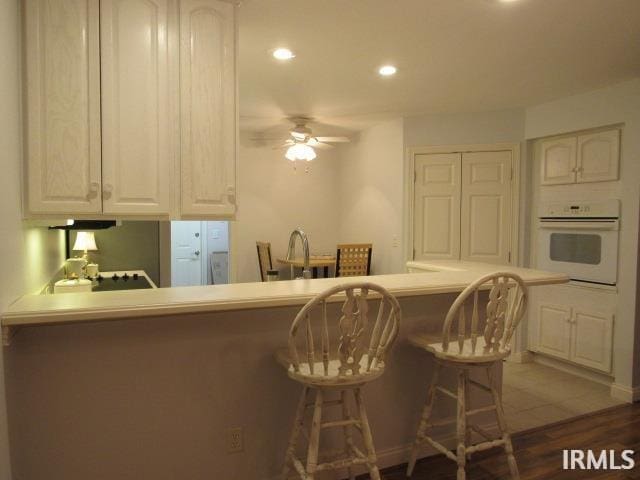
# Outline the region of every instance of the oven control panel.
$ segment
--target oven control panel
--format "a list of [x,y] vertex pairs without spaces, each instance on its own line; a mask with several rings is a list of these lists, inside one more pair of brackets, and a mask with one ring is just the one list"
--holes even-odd
[[573,217],[584,218],[619,218],[620,205],[618,200],[611,200],[609,201],[584,203],[586,202],[564,203],[542,203],[539,212],[539,218],[569,218]]

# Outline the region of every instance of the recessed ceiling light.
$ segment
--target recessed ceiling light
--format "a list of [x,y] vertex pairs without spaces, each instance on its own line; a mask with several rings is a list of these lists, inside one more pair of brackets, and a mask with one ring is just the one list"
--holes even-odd
[[273,57],[279,60],[288,60],[294,58],[295,56],[291,50],[284,48],[279,48],[273,51]]
[[379,71],[378,71],[380,75],[385,76],[389,76],[394,75],[397,71],[396,67],[391,65],[386,65],[381,67],[380,67]]

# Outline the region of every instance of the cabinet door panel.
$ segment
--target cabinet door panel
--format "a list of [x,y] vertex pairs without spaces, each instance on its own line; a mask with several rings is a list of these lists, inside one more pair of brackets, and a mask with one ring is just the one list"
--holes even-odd
[[511,201],[511,151],[498,151],[496,152],[482,152],[464,153],[462,157],[461,236],[461,260],[505,264],[510,263]]
[[619,156],[619,138],[620,134],[619,130],[611,130],[587,135],[582,135],[578,137],[577,169],[577,182],[582,183],[604,181],[612,181],[618,179]]
[[104,212],[116,214],[166,214],[170,212],[173,164],[170,145],[171,132],[169,76],[169,15],[173,13],[171,0],[101,0],[102,78],[103,157]]
[[235,211],[236,109],[235,52],[235,12],[232,4],[217,0],[182,0],[180,4],[180,41],[181,117],[182,211],[183,215],[233,215]]
[[99,0],[25,0],[25,35],[27,108],[26,112],[28,209],[30,213],[42,214],[53,213],[67,214],[80,213],[97,213],[102,210],[99,189],[101,178],[100,161],[100,140],[99,27]]
[[578,309],[574,310],[574,324],[573,343],[571,359],[576,363],[606,372],[610,372],[611,368],[612,348],[613,315]]
[[537,322],[537,351],[560,358],[566,359],[570,359],[571,309],[565,306],[540,303],[532,314],[537,316],[534,321]]
[[540,153],[541,185],[549,185],[574,183],[576,179],[576,137],[571,138],[553,139],[541,142],[540,147]]
[[414,247],[416,260],[435,259],[459,259],[460,251],[460,165],[461,153],[451,154],[419,154],[415,158],[414,221]]

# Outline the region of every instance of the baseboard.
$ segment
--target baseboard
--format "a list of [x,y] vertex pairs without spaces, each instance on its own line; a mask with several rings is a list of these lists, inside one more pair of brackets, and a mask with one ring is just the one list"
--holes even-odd
[[533,362],[534,357],[531,351],[522,351],[518,352],[511,353],[510,357],[507,357],[507,362],[520,363],[528,363]]
[[[377,464],[380,469],[401,465],[407,462],[411,448],[411,444],[407,444],[376,451],[378,459]],[[324,475],[317,475],[317,480],[339,480],[344,478],[344,471],[340,470],[330,472],[322,472]],[[455,450],[457,443],[457,439],[454,433],[445,437],[435,439],[450,450]],[[424,445],[418,455],[418,458],[423,458],[441,454],[428,445]],[[498,432],[497,425],[495,423],[487,425],[481,426],[488,434],[497,436]],[[367,473],[365,466],[358,466],[353,469],[355,474],[359,475]],[[273,476],[263,480],[282,480],[280,476]],[[286,480],[299,480],[299,476],[297,476],[293,474]],[[452,461],[452,472],[455,468],[455,463]]]
[[629,403],[633,403],[640,400],[640,387],[630,387],[614,383],[612,383],[610,389],[610,393],[613,398]]
[[533,362],[560,370],[567,373],[604,385],[609,386],[612,384],[613,380],[612,376],[570,363],[542,354],[530,352]]

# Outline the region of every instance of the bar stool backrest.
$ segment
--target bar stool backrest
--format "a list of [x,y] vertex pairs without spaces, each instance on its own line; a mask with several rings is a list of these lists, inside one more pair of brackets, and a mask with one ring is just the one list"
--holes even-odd
[[[477,356],[485,360],[490,356],[503,357],[510,353],[510,341],[526,309],[528,295],[527,288],[519,275],[507,272],[495,272],[479,278],[461,292],[449,310],[443,327],[442,346],[443,351],[454,355],[457,349],[458,353],[462,354],[465,344],[465,340],[470,340],[471,346],[471,356]],[[489,298],[486,308],[485,322],[483,328],[479,312],[478,300],[479,290],[489,288]],[[465,316],[465,304],[472,299],[473,303],[469,333],[467,334],[467,322]],[[478,340],[480,336],[484,341],[482,348],[478,348]],[[457,332],[451,333],[453,324],[457,323]],[[469,356],[469,351],[465,350],[465,356]]]
[[[335,286],[323,292],[308,302],[300,311],[295,318],[290,329],[289,340],[289,349],[293,371],[299,373],[302,365],[304,371],[316,376],[322,376],[329,380],[333,377],[365,376],[373,370],[378,370],[384,367],[385,357],[397,337],[401,311],[398,301],[384,288],[368,281]],[[328,303],[339,299],[344,294],[344,298],[339,319],[332,321],[328,318]],[[369,318],[370,304],[379,305],[374,317]],[[296,338],[299,333],[304,334],[304,340],[296,343]],[[337,364],[337,368],[330,368],[330,363]]]

